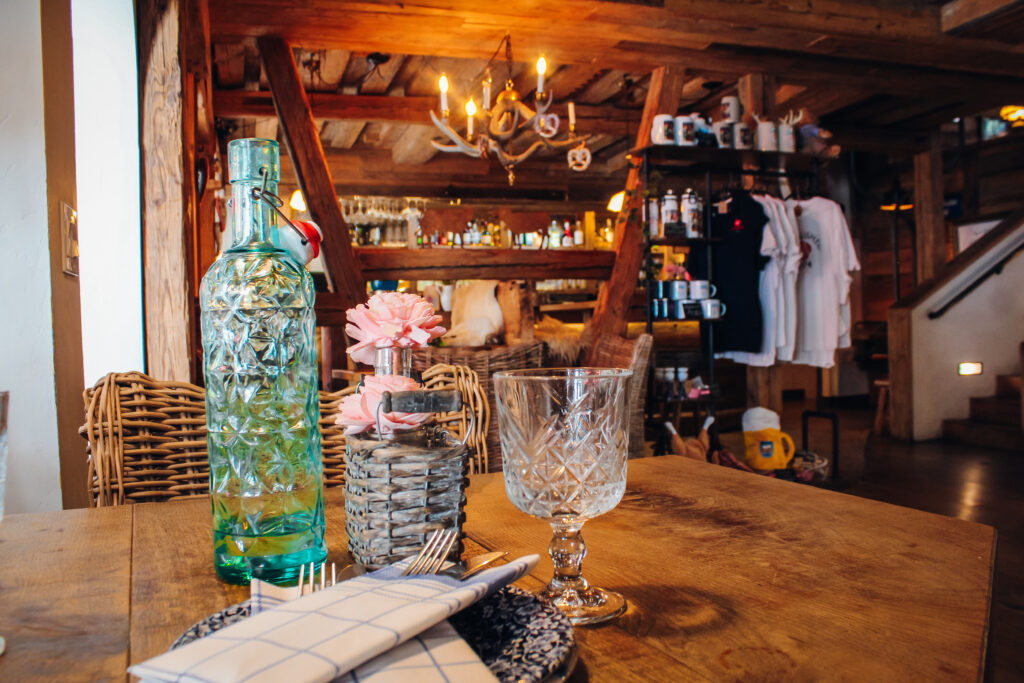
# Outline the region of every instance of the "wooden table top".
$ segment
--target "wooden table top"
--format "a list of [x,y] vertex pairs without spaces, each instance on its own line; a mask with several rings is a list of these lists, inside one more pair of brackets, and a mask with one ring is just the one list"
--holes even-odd
[[[583,573],[594,583],[623,592],[629,601],[629,611],[609,625],[577,628],[581,662],[572,680],[611,681],[634,680],[976,680],[981,678],[986,643],[995,533],[990,527],[780,481],[671,456],[630,461],[627,495],[616,509],[583,527],[589,550]],[[10,516],[0,524],[0,635],[7,637],[7,653],[0,658],[0,680],[123,680],[127,666],[162,652],[192,623],[247,596],[247,589],[221,583],[214,574],[208,498],[176,502]],[[468,552],[502,548],[515,555],[545,551],[550,537],[548,524],[517,511],[506,498],[501,474],[475,476],[468,492]],[[346,564],[343,493],[334,488],[326,494],[330,560]],[[552,574],[547,558],[520,585],[538,589]]]

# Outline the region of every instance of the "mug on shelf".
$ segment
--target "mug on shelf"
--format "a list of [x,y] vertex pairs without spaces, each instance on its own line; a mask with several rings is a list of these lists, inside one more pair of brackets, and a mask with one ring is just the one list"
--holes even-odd
[[788,124],[780,123],[778,126],[778,150],[785,153],[796,153],[796,139],[794,127]]
[[733,145],[735,149],[744,150],[748,150],[753,148],[753,134],[749,125],[744,122],[736,122],[733,128]]
[[757,142],[757,148],[761,151],[773,152],[778,150],[778,137],[776,124],[771,121],[763,121],[758,123],[756,136]]
[[718,319],[724,316],[726,312],[726,306],[718,299],[705,298],[700,302],[704,319],[713,320]]
[[688,285],[687,281],[683,280],[673,280],[671,281],[666,281],[668,292],[668,298],[675,300],[687,299]]
[[675,143],[679,146],[694,146],[697,144],[696,129],[696,123],[693,117],[688,115],[681,115],[675,117],[674,121],[675,125],[674,129]]
[[670,114],[661,114],[654,117],[651,132],[651,140],[653,144],[660,145],[675,145],[675,122],[674,117]]
[[723,118],[726,122],[733,123],[738,122],[742,113],[742,107],[738,96],[727,96],[722,98],[721,103],[721,110]]
[[709,299],[717,293],[717,288],[707,280],[691,280],[688,287],[690,299],[701,300]]
[[664,280],[653,280],[653,298],[657,299],[668,298],[669,296],[669,287],[670,281]]
[[655,298],[652,303],[652,318],[656,320],[663,320],[668,319],[669,307],[669,300],[666,298]]
[[732,122],[720,121],[713,124],[713,130],[720,148],[733,148],[733,126]]

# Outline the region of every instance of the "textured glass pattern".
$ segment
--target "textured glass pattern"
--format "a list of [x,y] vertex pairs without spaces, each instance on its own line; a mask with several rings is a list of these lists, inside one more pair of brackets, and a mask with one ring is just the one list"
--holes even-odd
[[[317,351],[315,336],[314,288],[307,270],[267,240],[272,232],[268,210],[251,199],[252,182],[232,183],[233,247],[221,254],[204,277],[200,293],[215,561],[217,573],[230,582],[247,583],[252,577],[278,583],[295,579],[302,564],[326,559],[319,418]],[[238,147],[229,147],[229,154],[250,153],[261,159],[276,155],[276,142],[251,140]],[[268,191],[276,192],[276,183],[268,183]]]
[[582,521],[604,513],[616,506],[625,490],[628,427],[625,406],[625,380],[614,371],[582,369],[560,371],[564,377],[558,378],[540,374],[536,380],[526,376],[496,376],[495,382],[505,484],[510,500],[522,511],[542,519],[557,518]]

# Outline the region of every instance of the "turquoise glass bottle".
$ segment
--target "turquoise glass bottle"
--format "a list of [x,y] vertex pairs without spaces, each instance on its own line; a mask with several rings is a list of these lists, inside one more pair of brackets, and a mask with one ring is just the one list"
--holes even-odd
[[254,578],[276,583],[295,581],[300,565],[325,561],[323,476],[320,439],[313,281],[304,267],[276,245],[275,215],[268,203],[254,196],[254,190],[276,194],[279,177],[279,147],[275,141],[249,138],[231,141],[228,146],[232,243],[204,275],[200,293],[215,564],[217,573],[228,582],[245,584]]

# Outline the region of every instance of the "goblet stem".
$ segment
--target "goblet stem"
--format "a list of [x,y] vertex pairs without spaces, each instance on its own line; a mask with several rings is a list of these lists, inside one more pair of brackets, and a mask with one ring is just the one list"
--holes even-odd
[[593,586],[582,576],[581,566],[587,550],[581,531],[584,522],[568,522],[564,520],[551,521],[553,536],[548,549],[554,566],[554,577],[541,593],[541,597],[561,609],[573,624],[599,623],[621,614],[626,608],[626,602],[622,595]]
[[552,522],[553,537],[549,545],[549,553],[554,566],[554,576],[551,583],[559,587],[562,592],[571,591],[581,592],[589,588],[589,584],[582,574],[581,567],[587,551],[586,545],[581,533],[582,523],[572,523]]

